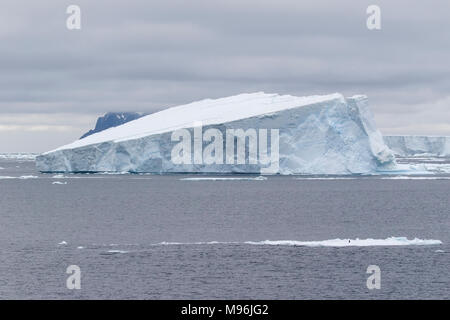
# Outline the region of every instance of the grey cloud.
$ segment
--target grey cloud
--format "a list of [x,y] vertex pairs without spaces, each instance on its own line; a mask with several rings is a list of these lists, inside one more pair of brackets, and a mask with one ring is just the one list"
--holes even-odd
[[[29,125],[39,125],[40,119],[30,115],[39,113],[48,116],[56,127],[62,121],[61,114],[82,120],[74,122],[66,136],[67,142],[77,138],[88,125],[87,118],[109,111],[151,111],[199,99],[219,97],[243,92],[260,91],[299,95],[319,94],[339,91],[347,95],[365,93],[369,96],[379,127],[389,132],[403,130],[408,133],[450,134],[448,106],[450,83],[449,2],[444,0],[420,1],[376,1],[382,11],[382,31],[370,31],[365,27],[367,6],[373,1],[328,0],[306,1],[233,0],[223,1],[114,1],[98,0],[58,1],[42,0],[37,2],[7,0],[2,2],[0,13],[0,114],[17,114],[7,122],[17,122],[18,117],[29,117]],[[74,3],[80,5],[82,12],[82,31],[68,31],[65,27],[66,7]],[[23,149],[40,144],[42,152],[51,145],[55,147],[62,141],[54,139],[50,125],[47,138],[50,142],[43,143],[30,136],[31,143],[25,143],[26,133],[17,130],[15,134]],[[0,140],[0,151],[12,148]]]

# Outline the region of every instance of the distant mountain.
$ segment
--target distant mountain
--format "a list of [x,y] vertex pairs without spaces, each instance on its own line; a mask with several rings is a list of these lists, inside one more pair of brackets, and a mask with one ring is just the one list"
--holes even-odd
[[90,130],[79,138],[82,139],[95,133],[100,132],[109,128],[118,126],[123,124],[137,119],[147,115],[146,113],[128,112],[108,112],[103,116],[98,118],[94,129]]

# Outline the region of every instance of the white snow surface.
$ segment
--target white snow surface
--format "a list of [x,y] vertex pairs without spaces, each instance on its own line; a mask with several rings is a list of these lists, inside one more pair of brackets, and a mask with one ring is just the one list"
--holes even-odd
[[287,109],[294,108],[327,101],[335,99],[343,99],[342,95],[337,93],[323,96],[317,96],[297,97],[288,95],[268,94],[259,92],[250,94],[242,94],[234,96],[216,99],[207,99],[187,104],[166,109],[161,111],[124,124],[116,127],[110,128],[64,146],[60,147],[55,150],[71,149],[107,141],[113,141],[118,142],[161,133],[168,132],[183,128],[191,128],[195,122],[201,121],[204,127],[211,124],[221,124],[255,116],[277,112]]
[[246,242],[247,244],[264,245],[276,245],[299,246],[305,246],[314,247],[318,246],[329,247],[343,247],[356,246],[360,247],[373,246],[396,246],[419,245],[439,245],[443,243],[439,240],[429,239],[421,239],[415,238],[410,240],[405,237],[392,237],[384,239],[357,239],[335,239],[320,241],[295,241],[289,240],[271,241],[269,240],[257,242]]
[[299,97],[258,92],[217,99],[208,99],[167,109],[92,135],[38,156],[36,162],[38,169],[45,172],[101,172],[204,173],[261,173],[261,165],[213,164],[209,165],[187,164],[174,164],[171,160],[171,150],[176,143],[171,141],[171,133],[175,130],[182,128],[192,129],[196,123],[201,122],[204,130],[214,127],[224,133],[226,129],[279,129],[279,174],[351,174],[384,172],[395,169],[396,165],[394,155],[384,142],[381,133],[377,130],[372,114],[369,109],[367,97],[360,95],[347,98],[337,93],[320,96]]
[[408,135],[401,135],[397,136],[384,136],[384,140],[387,145],[396,155],[404,157],[413,156],[427,156],[450,157],[450,136],[430,136]]

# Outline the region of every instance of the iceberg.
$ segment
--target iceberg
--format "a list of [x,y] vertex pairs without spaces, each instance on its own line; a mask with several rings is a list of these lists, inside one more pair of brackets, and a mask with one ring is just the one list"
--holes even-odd
[[[253,138],[259,138],[258,152],[267,146],[267,156],[277,154],[277,174],[361,174],[383,172],[396,169],[395,156],[386,145],[381,134],[377,129],[366,96],[360,95],[347,98],[338,93],[327,95],[299,97],[258,92],[215,99],[208,99],[166,109],[94,134],[38,156],[36,160],[37,168],[43,172],[119,172],[146,173],[262,173],[268,163],[252,162],[251,143]],[[174,150],[183,136],[173,133],[181,131],[195,137],[181,153],[186,161],[181,163],[173,160]],[[214,154],[216,161],[226,154],[224,162],[202,162],[201,156],[214,145]],[[218,137],[228,137],[229,132],[236,133],[240,130],[243,135],[232,136],[231,146],[216,144]],[[245,162],[237,156],[229,157],[228,151],[239,150],[240,146],[244,146]],[[264,133],[270,133],[270,142],[261,143]],[[188,162],[200,156],[200,161]],[[208,136],[207,132],[213,132],[215,136]],[[258,131],[259,135],[247,134]]]
[[446,157],[450,157],[450,136],[429,136],[407,135],[400,135],[396,136],[384,136],[384,140],[388,147],[398,156],[404,157],[425,156]]

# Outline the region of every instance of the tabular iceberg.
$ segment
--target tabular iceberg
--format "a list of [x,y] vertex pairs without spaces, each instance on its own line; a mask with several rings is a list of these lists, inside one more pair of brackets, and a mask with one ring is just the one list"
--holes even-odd
[[419,156],[425,155],[427,156],[450,157],[450,137],[442,136],[426,136],[406,135],[404,136],[384,136],[384,141],[388,146],[396,155],[404,157]]
[[[196,126],[201,123],[202,133],[212,129],[218,134],[226,136],[230,130],[249,132],[255,130],[276,131],[278,141],[276,145],[279,161],[276,174],[359,174],[390,170],[396,168],[394,155],[384,142],[382,135],[377,129],[368,105],[367,97],[361,95],[345,98],[339,93],[320,96],[299,97],[258,92],[217,99],[208,99],[164,110],[116,127],[105,130],[38,156],[36,162],[38,169],[44,172],[90,172],[183,173],[260,173],[264,168],[262,163],[252,163],[249,150],[245,149],[245,164],[239,161],[230,163],[228,158],[221,163],[188,162],[180,163],[173,161],[173,150],[175,145],[173,133],[184,129],[193,133],[194,137],[192,154],[188,154],[188,159],[197,158],[195,145],[199,143],[204,152],[215,141],[195,137]],[[234,136],[232,148],[240,143],[246,148],[250,146],[251,136]],[[223,144],[223,150],[214,149],[216,155],[228,154],[229,149]],[[275,148],[272,143],[268,143],[267,154],[274,154]],[[259,143],[258,150],[262,149]]]

